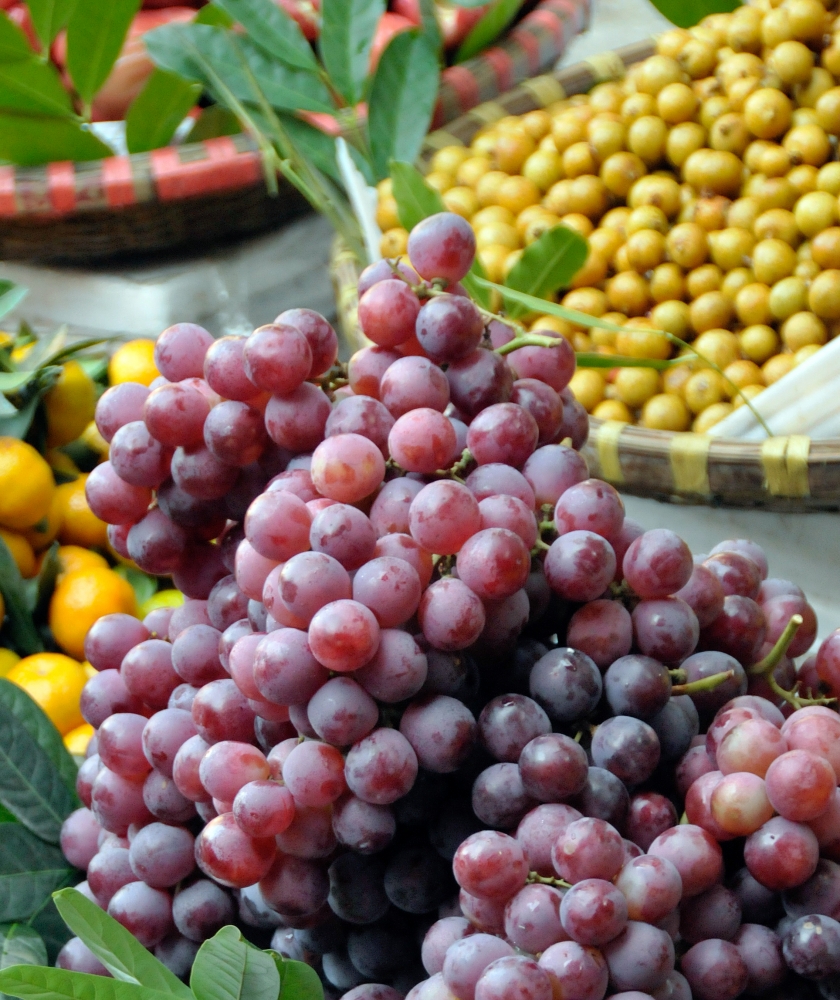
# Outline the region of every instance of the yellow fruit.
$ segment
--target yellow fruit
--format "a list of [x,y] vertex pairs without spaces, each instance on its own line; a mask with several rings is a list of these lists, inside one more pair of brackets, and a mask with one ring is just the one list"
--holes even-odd
[[36,574],[36,560],[31,544],[22,534],[4,529],[0,529],[0,536],[8,548],[23,578],[30,578]]
[[85,723],[78,704],[87,679],[83,666],[70,657],[57,653],[37,653],[21,660],[7,673],[7,679],[25,691],[42,709],[63,736]]
[[576,371],[571,380],[569,386],[576,399],[588,412],[592,412],[604,398],[605,382],[603,375],[597,370],[581,368]]
[[6,677],[11,669],[21,660],[20,656],[11,649],[4,648],[0,648],[0,677]]
[[80,439],[84,445],[103,457],[107,457],[109,450],[109,444],[102,436],[99,432],[94,421],[91,421],[87,426],[80,437]]
[[47,443],[49,447],[58,447],[69,443],[79,437],[93,418],[96,401],[96,391],[94,382],[80,364],[74,359],[65,364],[57,382],[47,393],[44,399],[47,421]]
[[86,474],[72,482],[60,485],[56,491],[60,497],[63,512],[59,534],[59,540],[66,545],[77,545],[85,547],[105,547],[107,543],[107,525],[93,514],[87,502],[85,492]]
[[62,545],[58,547],[57,555],[59,567],[58,580],[68,574],[81,570],[97,568],[108,568],[108,564],[105,558],[96,551],[76,545]]
[[138,610],[138,617],[144,618],[152,611],[162,608],[173,607],[177,607],[183,604],[184,600],[184,595],[179,591],[175,589],[168,589],[157,592],[141,604]]
[[668,393],[660,393],[648,400],[643,409],[640,422],[642,426],[652,429],[675,431],[686,431],[690,425],[691,415],[684,401],[681,396]]
[[[147,339],[139,339],[125,343],[114,353],[109,362],[108,368],[109,384],[114,385],[129,381],[138,382],[147,386],[160,375],[154,363],[154,341]],[[399,226],[398,218],[396,221],[390,220],[393,224],[383,227],[387,229]]]
[[81,570],[65,575],[55,588],[49,607],[49,624],[58,645],[68,654],[81,658],[84,650],[84,639],[89,629],[98,618],[104,615],[119,612],[136,615],[137,607],[134,591],[128,582],[110,569],[94,568]]
[[48,547],[57,538],[63,517],[64,505],[63,499],[57,490],[53,490],[50,506],[47,516],[40,522],[22,533],[32,546],[36,553]]
[[718,402],[709,406],[697,416],[692,425],[692,430],[696,433],[704,433],[731,413],[734,409],[733,403]]
[[94,733],[93,727],[89,723],[85,723],[73,729],[64,736],[64,744],[69,753],[78,757],[84,757],[90,740]]
[[594,410],[592,414],[596,419],[617,421],[623,423],[632,423],[632,415],[626,404],[616,399],[608,399],[601,402]]
[[55,487],[51,469],[45,460],[31,445],[13,438],[2,437],[0,441],[0,525],[8,528],[19,529],[28,528],[37,524],[48,515]]

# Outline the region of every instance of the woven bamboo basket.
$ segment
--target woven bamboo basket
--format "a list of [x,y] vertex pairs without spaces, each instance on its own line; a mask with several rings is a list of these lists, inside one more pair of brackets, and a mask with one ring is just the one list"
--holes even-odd
[[[749,443],[687,432],[654,431],[613,421],[590,420],[590,436],[583,450],[593,475],[610,482],[625,493],[675,503],[767,509],[779,512],[840,510],[840,440],[813,441],[800,435],[771,437],[762,443]],[[646,40],[596,57],[554,73],[528,80],[496,100],[488,101],[429,135],[420,160],[424,167],[437,149],[450,145],[467,145],[482,127],[505,116],[522,114],[574,94],[586,92],[598,82],[620,78],[627,66],[644,59],[655,51],[654,40]],[[352,255],[337,242],[333,249],[331,270],[342,332],[353,350],[367,343],[357,324],[357,294],[358,265]]]
[[[245,134],[84,163],[61,162],[35,168],[0,167],[0,259],[79,264],[168,251],[206,250],[212,244],[256,234],[274,228],[309,209],[303,197],[281,178],[279,196],[269,196],[256,143]],[[435,128],[552,65],[572,38],[588,24],[590,0],[542,0],[500,42],[477,57],[444,71],[434,118]]]

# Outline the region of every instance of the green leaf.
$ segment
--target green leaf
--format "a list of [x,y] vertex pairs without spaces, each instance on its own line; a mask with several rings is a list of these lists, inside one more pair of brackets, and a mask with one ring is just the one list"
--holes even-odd
[[0,318],[2,318],[14,309],[28,295],[28,289],[13,282],[8,280],[0,280]]
[[75,796],[65,783],[64,777],[47,754],[38,744],[29,731],[4,700],[0,704],[0,801],[20,822],[37,836],[51,843],[58,843],[61,826],[64,820],[77,805]]
[[113,156],[113,150],[76,122],[66,118],[48,118],[7,113],[0,113],[0,159],[22,166],[33,166],[55,161],[87,161]]
[[277,1000],[280,989],[280,974],[271,955],[252,948],[244,941],[238,929],[232,926],[223,927],[212,939],[203,943],[196,956],[191,973],[190,986],[197,1000]]
[[6,63],[31,59],[32,51],[25,33],[11,20],[4,11],[0,17],[0,62]]
[[215,25],[226,28],[231,27],[236,22],[216,3],[211,2],[199,10],[192,23]]
[[311,47],[297,23],[281,7],[270,0],[215,0],[211,7],[218,5],[235,21],[244,27],[251,40],[270,55],[279,59],[290,67],[317,72],[318,65]]
[[0,825],[0,921],[5,922],[28,919],[41,907],[52,892],[78,876],[75,869],[65,860],[59,848],[45,843],[18,823]]
[[461,283],[468,292],[471,298],[480,306],[488,310],[491,303],[491,295],[488,289],[479,283],[476,279],[481,278],[487,279],[486,272],[479,258],[476,256],[468,274],[463,278]]
[[[34,604],[33,617],[35,621],[45,620],[48,612],[48,605],[55,587],[57,576],[60,569],[58,556],[59,542],[54,542],[46,552],[36,579],[32,581],[27,581],[27,584],[34,584],[34,597],[29,603]],[[68,778],[72,777],[71,786],[75,792],[75,764],[73,776],[68,774]],[[74,481],[74,477],[65,480],[69,482]],[[61,747],[66,751],[62,740]]]
[[497,291],[506,298],[526,307],[526,311],[532,311],[565,319],[575,325],[591,328],[603,329],[613,332],[622,332],[623,328],[615,324],[597,317],[575,310],[560,305],[514,289],[495,283],[483,278],[476,278],[479,284],[489,289]]
[[53,116],[60,118],[73,118],[74,113],[70,97],[52,63],[45,63],[33,56],[29,59],[8,63],[0,63],[0,110],[26,114]]
[[470,32],[456,53],[455,61],[459,63],[471,58],[495,41],[515,18],[525,0],[496,0],[492,7],[483,15],[481,19]]
[[377,25],[385,8],[384,0],[325,0],[322,4],[322,25],[319,43],[321,58],[334,86],[350,105],[355,105],[361,98],[368,75],[370,50]]
[[259,105],[258,95],[248,74],[243,67],[243,61],[258,82],[268,102],[276,107],[293,111],[302,110],[333,112],[327,88],[314,74],[288,67],[267,57],[260,49],[246,38],[239,38],[220,28],[205,25],[185,24],[169,24],[144,35],[146,47],[157,64],[188,79],[201,80],[220,103],[224,103],[214,86],[213,72],[219,76],[237,99],[252,105]]
[[47,949],[40,935],[29,927],[20,923],[15,923],[0,926],[0,969],[4,969],[14,965],[22,964],[31,965],[46,965],[48,960]]
[[242,130],[236,115],[227,109],[216,103],[203,110],[185,139],[185,143],[201,142],[208,139],[239,134]]
[[[506,286],[541,298],[550,293],[566,287],[586,261],[589,249],[586,239],[570,228],[560,225],[546,231],[535,241],[527,247],[504,281]],[[516,317],[526,311],[518,303],[509,303],[507,310],[509,315]]]
[[[72,799],[72,808],[78,807],[79,803],[76,796],[75,787],[78,768],[65,746],[61,735],[37,703],[22,689],[4,678],[0,678],[0,706],[11,714],[26,730],[49,759],[71,793]],[[53,554],[52,562],[58,561]],[[49,555],[45,562],[51,561]]]
[[33,378],[33,372],[21,371],[19,372],[0,372],[0,393],[10,393],[15,391],[20,388]]
[[91,950],[116,979],[191,1000],[191,990],[160,962],[127,930],[100,908],[75,889],[67,888],[53,895],[56,907],[68,926]]
[[184,118],[197,101],[202,91],[201,84],[188,81],[177,75],[157,68],[148,79],[143,89],[131,104],[126,119],[126,139],[129,153],[145,152],[167,146]]
[[26,0],[35,30],[44,48],[47,49],[61,30],[66,26],[75,7],[77,0]]
[[280,118],[283,127],[296,147],[312,162],[315,167],[334,181],[340,184],[340,174],[337,166],[334,139],[300,119],[281,113]]
[[81,1],[70,16],[67,33],[67,69],[82,100],[89,104],[107,79],[121,50],[134,17],[139,9],[141,0],[108,0],[105,4]]
[[[47,390],[37,392],[20,410],[13,413],[3,413],[0,417],[0,435],[7,437],[13,437],[21,440],[25,439],[28,434],[38,408],[41,399]],[[17,639],[12,639],[18,651],[24,650],[28,644],[18,635]],[[37,638],[35,651],[42,651],[43,647],[39,638]],[[5,624],[13,629],[17,627],[16,623],[12,624],[8,616]],[[0,574],[4,563],[2,556],[0,556]],[[0,581],[0,592],[2,592],[2,581]],[[9,607],[7,602],[7,616],[9,613]]]
[[439,69],[437,53],[429,39],[418,31],[400,33],[393,37],[381,57],[374,77],[369,99],[368,125],[375,179],[380,180],[388,175],[388,164],[392,159],[412,163],[418,155],[430,123],[438,89]]
[[390,174],[393,186],[393,194],[397,204],[398,217],[402,226],[410,232],[416,224],[426,217],[446,210],[440,194],[426,183],[421,173],[411,164],[393,160],[390,165]]
[[426,36],[440,58],[442,56],[443,42],[440,26],[437,18],[435,0],[419,0],[419,6],[421,18],[421,24],[423,32]]
[[[24,582],[9,549],[4,540],[0,537],[0,588],[6,607],[7,625],[12,643],[21,656],[43,651],[43,645],[32,620],[31,609],[28,604]],[[5,433],[5,424],[21,417],[23,410],[13,416],[0,419],[0,430]]]
[[0,991],[28,1000],[97,1000],[171,1000],[171,994],[101,976],[52,968],[20,965],[0,971]]
[[630,367],[647,368],[662,371],[666,370],[678,364],[684,364],[690,359],[684,356],[667,360],[637,358],[582,352],[577,352],[576,357],[576,364],[578,368],[610,369],[622,367]]
[[283,960],[282,965],[282,986],[278,1000],[323,1000],[324,994],[321,982],[317,974],[313,968],[303,962],[292,960]]
[[0,824],[9,823],[13,823],[17,822],[16,818],[4,807],[0,804]]
[[730,12],[741,6],[741,0],[651,0],[654,7],[665,17],[678,27],[687,28],[693,27],[709,14]]
[[[49,964],[54,964],[57,954],[67,941],[73,936],[58,913],[52,898],[47,897],[43,908],[27,922],[42,938],[47,948]],[[73,880],[74,882],[81,878],[82,872],[77,872]]]
[[[310,111],[331,114],[336,110],[326,86],[314,72],[287,66],[266,54],[262,49],[248,38],[241,39],[230,36],[233,51],[239,67],[243,56],[268,102],[275,108],[293,112]],[[235,95],[244,100],[250,99],[246,93],[238,93],[234,90]],[[235,55],[237,47],[242,56]],[[253,90],[249,82],[248,94]]]

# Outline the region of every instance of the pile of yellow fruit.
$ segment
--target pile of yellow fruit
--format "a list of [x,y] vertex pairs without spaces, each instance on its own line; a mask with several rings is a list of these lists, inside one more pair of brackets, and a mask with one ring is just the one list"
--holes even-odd
[[[502,282],[525,248],[548,229],[563,223],[588,238],[591,253],[561,303],[621,326],[622,333],[577,328],[551,317],[537,316],[530,326],[559,330],[580,351],[664,360],[684,353],[663,335],[664,330],[687,342],[713,366],[695,360],[660,372],[646,368],[578,371],[571,384],[575,395],[592,415],[659,429],[704,431],[786,374],[840,332],[840,161],[840,18],[832,0],[754,0],[729,14],[711,14],[690,30],[673,29],[658,38],[657,54],[630,68],[622,81],[601,83],[590,92],[517,117],[506,117],[478,132],[469,148],[448,146],[435,153],[426,181],[439,191],[447,208],[470,220],[477,236],[478,256],[492,280]],[[389,181],[380,184],[378,213],[384,255],[405,253],[407,234],[400,226]]]
[[[39,704],[64,737],[70,751],[82,755],[93,732],[80,715],[80,693],[93,668],[84,662],[84,640],[89,627],[102,615],[119,612],[135,615],[148,610],[139,608],[131,585],[111,568],[111,562],[121,561],[109,544],[105,524],[92,513],[85,498],[86,477],[60,448],[79,438],[106,458],[108,449],[92,422],[96,400],[96,386],[78,361],[69,361],[44,400],[47,423],[47,450],[43,456],[29,444],[14,438],[0,437],[0,534],[24,579],[36,577],[48,548],[57,540],[59,573],[49,606],[47,623],[60,652],[35,653],[22,659],[10,649],[0,649],[0,675],[24,689]],[[133,380],[147,385],[158,375],[153,358],[154,341],[142,340],[125,343],[111,357],[108,371],[110,385]],[[0,580],[0,622],[6,613]],[[72,480],[56,485],[54,471]]]

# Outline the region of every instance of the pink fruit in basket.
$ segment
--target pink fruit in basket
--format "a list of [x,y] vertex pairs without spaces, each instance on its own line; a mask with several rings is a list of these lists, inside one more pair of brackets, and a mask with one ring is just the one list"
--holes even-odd
[[320,3],[316,0],[274,0],[289,16],[295,20],[306,38],[310,41],[314,41],[318,36],[320,25],[319,15]]
[[24,32],[32,48],[36,50],[40,47],[32,22],[28,8],[22,3],[13,2],[11,3],[6,2],[1,5],[7,12],[8,18]]
[[401,15],[409,20],[416,25],[420,25],[422,20],[419,3],[419,0],[393,0],[390,6],[393,12]]
[[381,56],[393,37],[402,32],[414,28],[418,23],[398,13],[386,11],[381,17],[376,28],[370,53],[369,68],[372,73],[375,69]]
[[459,45],[467,36],[487,10],[487,5],[475,8],[464,8],[440,4],[436,4],[437,16],[446,49]]

